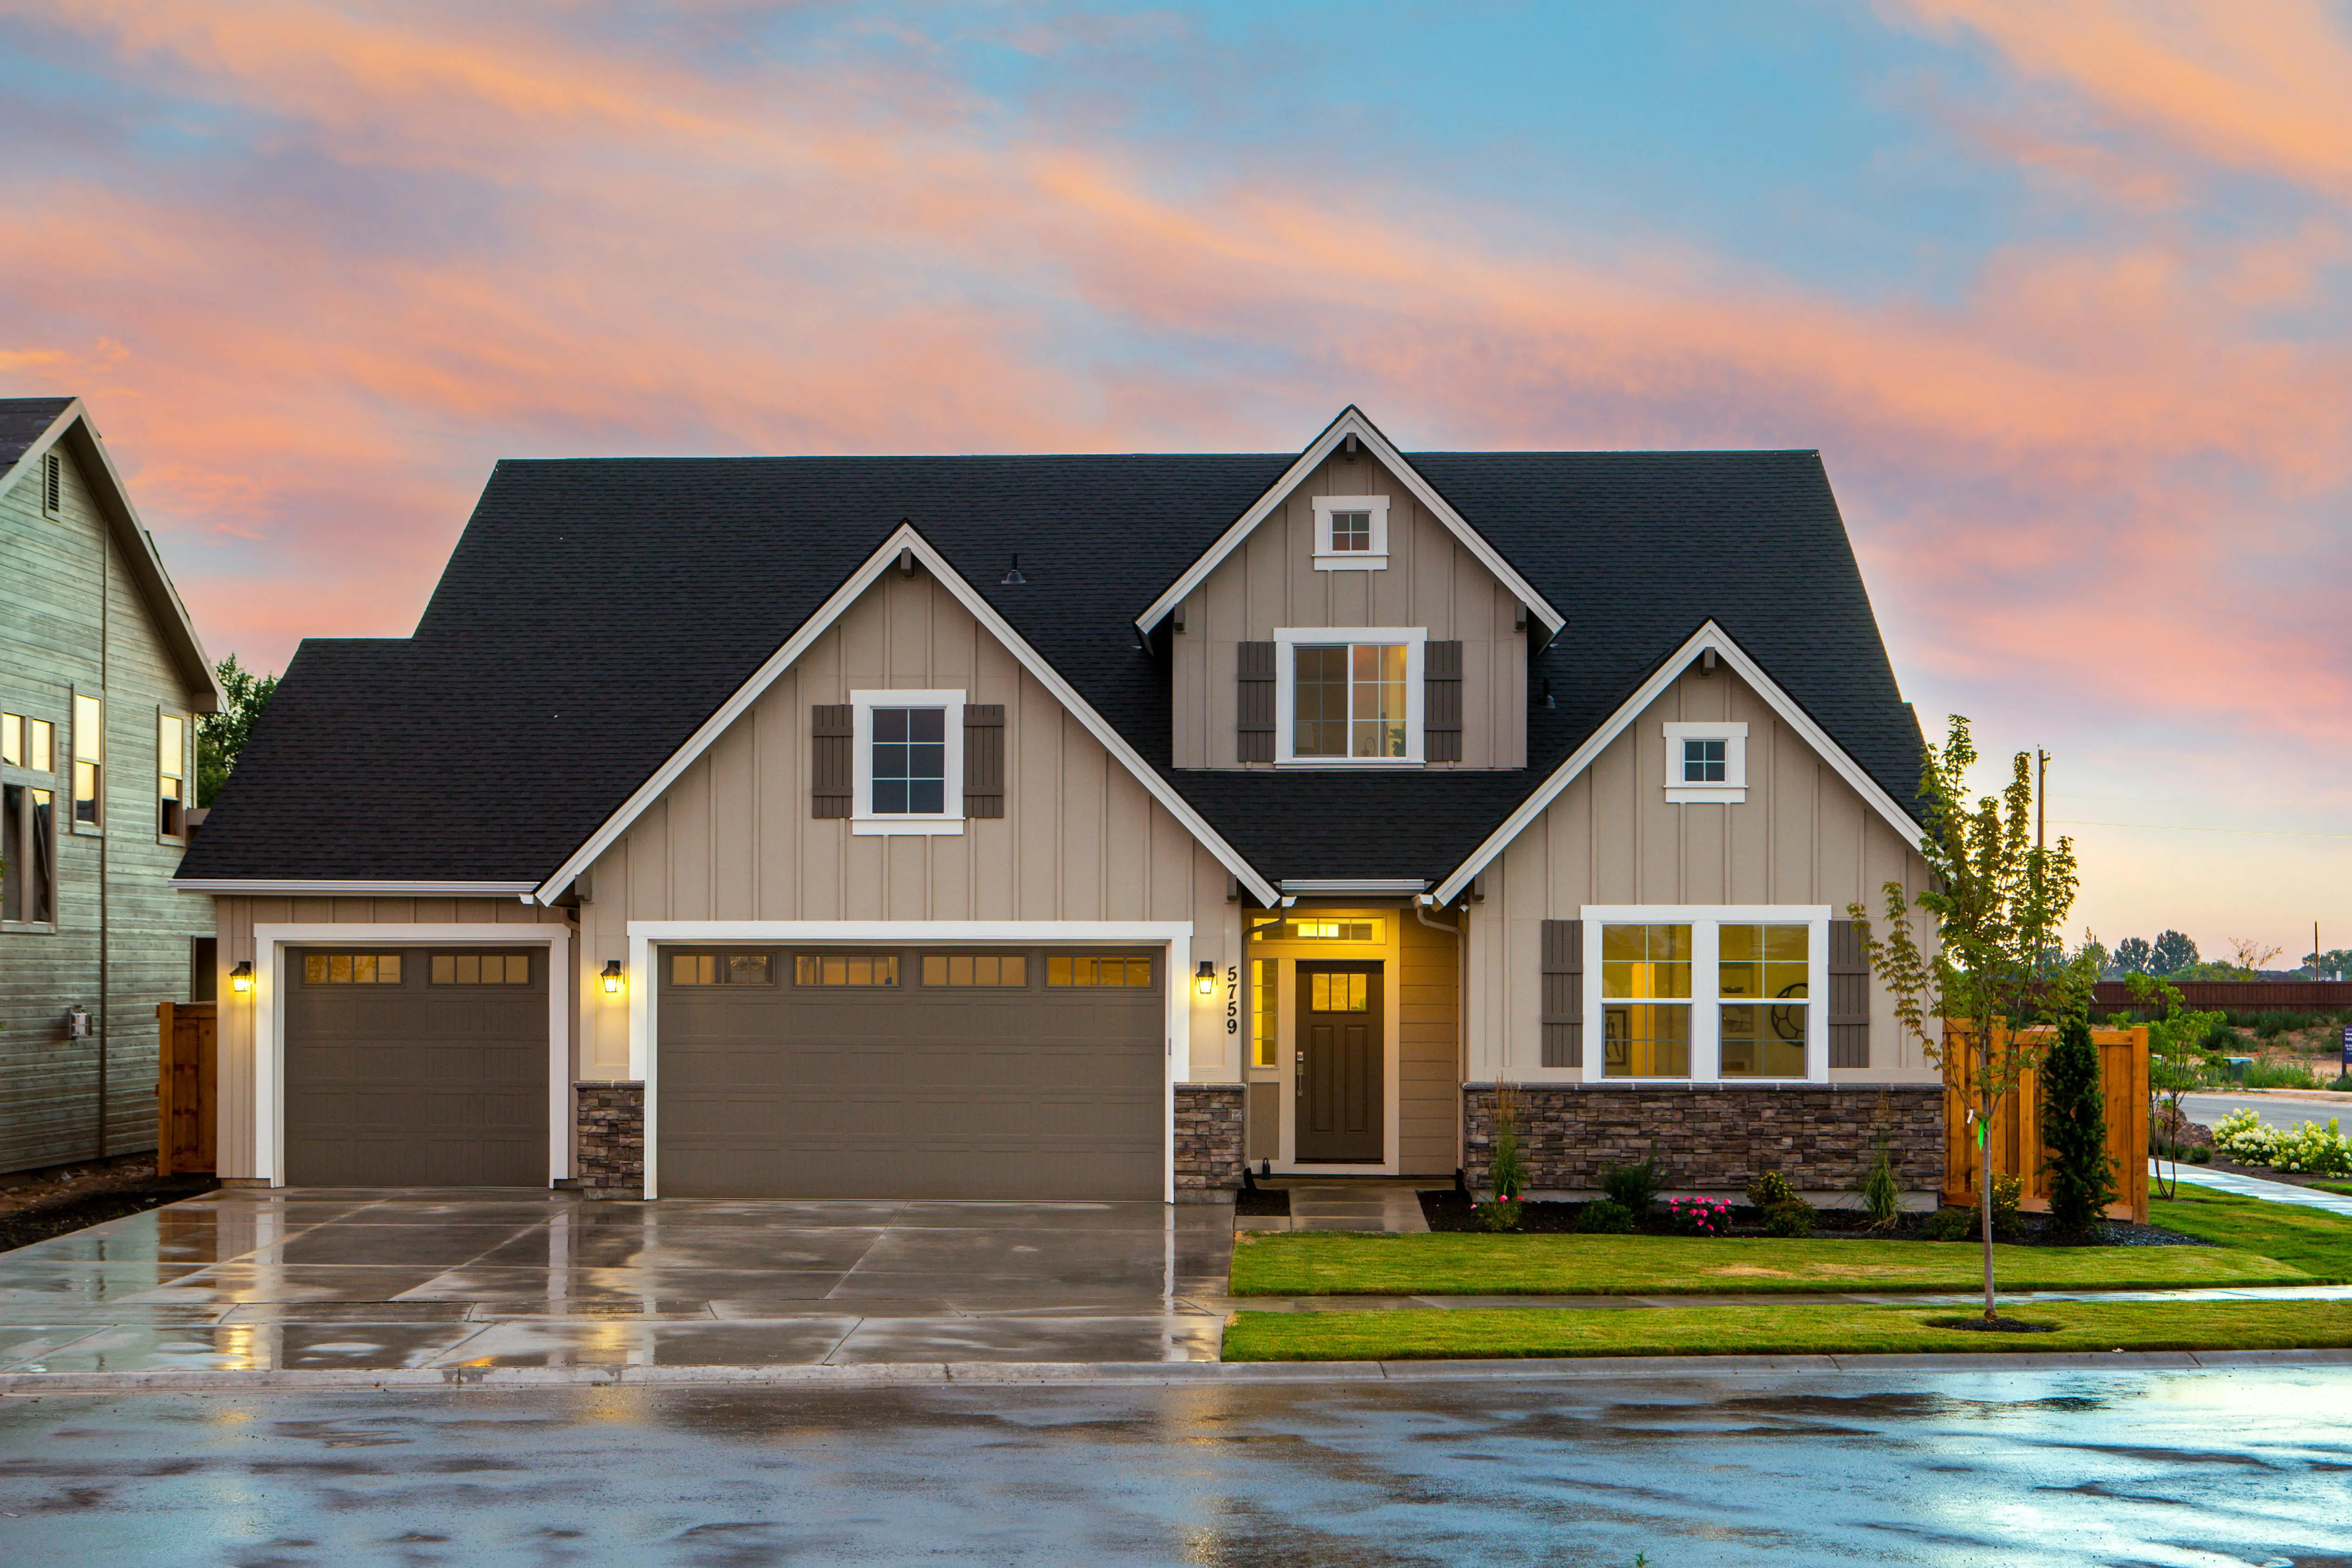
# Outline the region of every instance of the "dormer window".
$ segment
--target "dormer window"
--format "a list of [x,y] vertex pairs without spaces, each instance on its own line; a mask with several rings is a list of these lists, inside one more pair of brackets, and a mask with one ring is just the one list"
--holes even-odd
[[1676,722],[1664,725],[1666,749],[1665,792],[1669,803],[1744,803],[1747,726],[1744,722]]
[[1314,560],[1316,570],[1383,570],[1388,564],[1387,529],[1389,497],[1379,496],[1335,496],[1312,497],[1316,526]]
[[1417,765],[1424,759],[1423,688],[1426,630],[1422,628],[1277,629],[1276,633],[1276,763],[1305,766]]

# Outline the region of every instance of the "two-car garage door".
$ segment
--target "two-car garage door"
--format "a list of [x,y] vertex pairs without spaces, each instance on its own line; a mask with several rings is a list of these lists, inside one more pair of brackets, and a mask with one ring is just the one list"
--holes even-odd
[[658,967],[657,1164],[663,1197],[1160,1199],[1166,1164],[1166,978],[1162,956],[1149,951],[928,948],[803,949],[778,947],[664,948]]

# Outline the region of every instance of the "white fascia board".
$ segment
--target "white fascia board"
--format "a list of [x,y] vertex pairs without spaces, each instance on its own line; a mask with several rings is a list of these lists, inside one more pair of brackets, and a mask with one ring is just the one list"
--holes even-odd
[[1353,434],[1494,576],[1506,584],[1550,633],[1557,633],[1567,621],[1430,485],[1353,403],[1347,408],[1263,496],[1134,622],[1146,636],[1274,511],[1347,436]]
[[1457,896],[1479,873],[1675,681],[1693,660],[1709,646],[1871,806],[1910,847],[1916,851],[1925,837],[1921,827],[1711,619],[1673,654],[1667,657],[1632,695],[1435,890],[1435,899],[1441,905]]
[[168,614],[159,615],[165,642],[179,641],[179,654],[209,698],[210,706],[194,705],[199,712],[218,713],[226,708],[228,698],[195,632],[193,622],[108,451],[88,417],[84,402],[77,397],[0,477],[0,495],[4,495],[79,425],[82,437],[79,453],[98,470],[102,510],[108,510],[131,556],[133,575],[150,577],[151,599],[160,598]]
[[1233,874],[1264,903],[1272,903],[1276,891],[1092,706],[910,524],[902,524],[785,643],[530,895],[550,904],[602,854],[892,565],[903,550],[912,553],[994,637],[1009,648],[1028,671]]
[[375,880],[200,879],[172,878],[169,883],[174,891],[215,895],[347,896],[352,895],[457,897],[512,896],[528,900],[540,884],[526,882],[388,881]]

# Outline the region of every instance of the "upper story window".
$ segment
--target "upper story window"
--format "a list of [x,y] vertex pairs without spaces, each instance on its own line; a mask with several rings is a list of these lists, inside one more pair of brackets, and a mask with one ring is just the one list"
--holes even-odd
[[853,692],[855,780],[852,831],[858,834],[958,833],[963,832],[963,711],[966,693],[960,690],[878,690]]
[[1296,764],[1415,764],[1423,760],[1423,660],[1426,632],[1422,629],[1277,630],[1276,761]]
[[1747,725],[1743,722],[1675,722],[1664,724],[1666,797],[1671,803],[1740,803],[1745,800]]
[[158,717],[158,835],[169,838],[179,838],[185,831],[186,726],[184,717],[164,712]]
[[51,721],[0,712],[0,763],[43,774],[54,773],[54,727]]
[[73,724],[72,812],[75,828],[97,830],[102,820],[103,705],[99,698],[76,694],[73,702]]
[[1380,496],[1337,496],[1312,497],[1315,523],[1314,564],[1317,570],[1382,570],[1388,563],[1388,497]]

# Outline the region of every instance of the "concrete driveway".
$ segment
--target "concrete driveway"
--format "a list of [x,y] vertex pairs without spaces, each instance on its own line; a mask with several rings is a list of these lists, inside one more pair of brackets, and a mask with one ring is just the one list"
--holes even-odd
[[654,1204],[592,1202],[561,1192],[290,1189],[219,1192],[0,1255],[0,1374],[519,1366],[776,1365],[796,1364],[1215,1360],[1222,1320],[1199,1299],[1223,1295],[1231,1254],[1232,1209],[1210,1205],[664,1200]]

